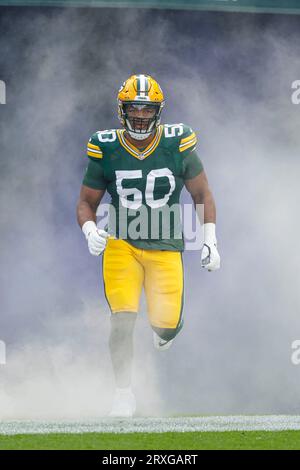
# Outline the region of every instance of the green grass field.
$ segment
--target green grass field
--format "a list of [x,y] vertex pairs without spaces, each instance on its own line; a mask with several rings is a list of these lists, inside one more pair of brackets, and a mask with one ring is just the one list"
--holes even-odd
[[279,431],[275,432],[249,431],[240,432],[234,431],[230,432],[197,432],[175,433],[168,432],[164,433],[135,433],[123,434],[95,433],[73,434],[27,434],[7,436],[0,435],[0,450],[27,450],[31,449],[36,450],[56,449],[63,450],[141,450],[209,450],[213,449],[220,450],[224,449],[275,450],[279,449],[286,450],[300,450],[300,431]]

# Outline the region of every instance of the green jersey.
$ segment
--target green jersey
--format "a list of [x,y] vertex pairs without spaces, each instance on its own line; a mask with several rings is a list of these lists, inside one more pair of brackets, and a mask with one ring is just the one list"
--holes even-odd
[[182,251],[184,247],[181,222],[179,198],[185,180],[193,178],[203,170],[203,166],[195,150],[197,139],[195,134],[191,128],[183,124],[167,124],[159,126],[155,136],[149,145],[143,150],[139,149],[129,142],[123,129],[116,129],[99,131],[92,135],[88,143],[87,153],[89,161],[83,181],[83,185],[96,189],[106,189],[111,197],[108,231],[117,238],[122,238],[138,248],[147,249]]

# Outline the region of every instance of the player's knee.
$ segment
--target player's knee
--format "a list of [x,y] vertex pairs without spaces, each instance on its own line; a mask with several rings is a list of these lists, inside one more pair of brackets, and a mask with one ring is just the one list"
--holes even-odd
[[135,320],[136,320],[137,314],[133,312],[130,312],[122,311],[120,312],[116,312],[111,315],[111,324],[122,324],[120,323],[129,324],[134,324]]

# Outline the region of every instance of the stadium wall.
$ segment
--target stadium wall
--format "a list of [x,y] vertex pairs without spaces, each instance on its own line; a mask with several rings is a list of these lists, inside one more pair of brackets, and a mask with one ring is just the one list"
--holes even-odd
[[300,4],[299,0],[187,0],[183,2],[182,0],[115,0],[111,1],[105,0],[31,0],[0,0],[0,6],[47,6],[70,7],[127,7],[142,8],[185,9],[215,11],[247,12],[256,13],[275,13],[300,14]]

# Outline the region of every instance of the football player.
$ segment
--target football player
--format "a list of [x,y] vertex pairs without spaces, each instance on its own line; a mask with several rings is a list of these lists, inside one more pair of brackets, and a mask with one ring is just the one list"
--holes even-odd
[[[155,213],[179,206],[179,197],[184,184],[196,204],[204,204],[204,243],[201,255],[201,266],[210,271],[220,268],[220,257],[218,253],[215,228],[216,212],[214,200],[202,163],[195,150],[197,141],[196,133],[188,126],[183,124],[160,124],[162,110],[165,102],[163,93],[158,83],[149,75],[140,74],[131,76],[121,87],[118,94],[118,116],[123,128],[94,132],[87,145],[88,165],[84,177],[77,209],[78,222],[86,238],[90,254],[97,256],[103,254],[103,274],[105,293],[111,312],[111,328],[109,340],[110,353],[116,382],[116,392],[110,416],[129,417],[134,415],[136,406],[135,397],[131,388],[131,370],[133,354],[133,333],[142,287],[146,294],[148,318],[153,331],[154,345],[160,351],[168,349],[183,325],[183,276],[182,253],[184,246],[183,238],[175,235],[182,232],[178,218],[169,217],[169,232],[165,237],[161,226],[166,220],[166,211],[162,218],[155,219]],[[96,210],[106,191],[110,194],[115,216],[114,223],[109,222],[108,230],[99,229],[96,224]],[[140,229],[137,234],[128,230],[124,236],[124,220],[126,229],[132,224]],[[154,220],[158,220],[156,234],[152,232]]]

